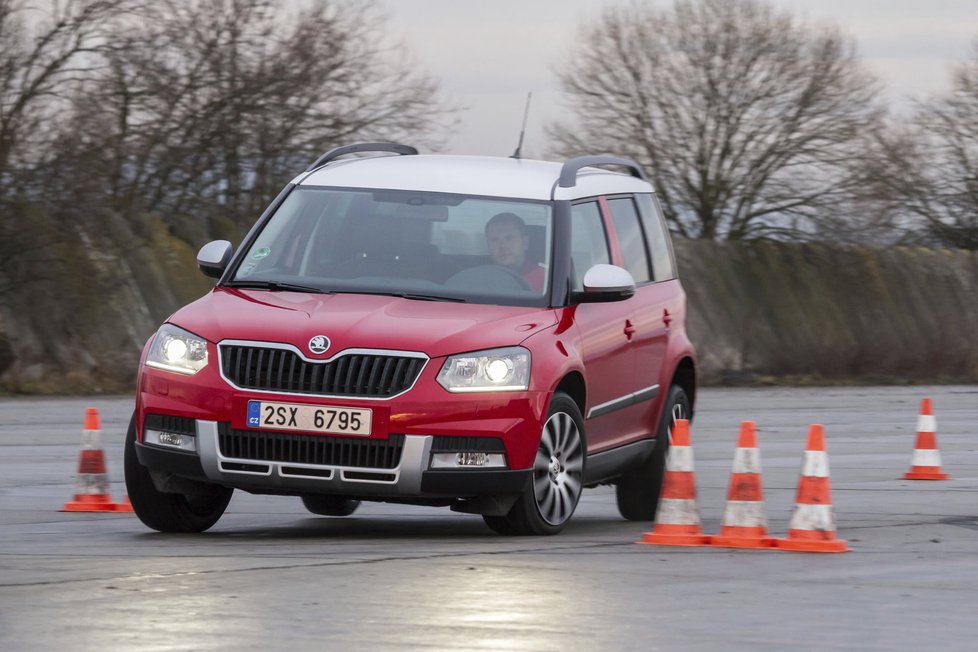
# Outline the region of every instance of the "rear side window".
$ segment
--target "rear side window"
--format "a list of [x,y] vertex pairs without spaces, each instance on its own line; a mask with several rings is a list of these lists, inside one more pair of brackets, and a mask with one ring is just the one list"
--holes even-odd
[[632,275],[636,283],[647,282],[651,280],[649,262],[638,214],[632,198],[628,197],[607,200],[610,209],[625,267]]
[[653,277],[656,281],[661,281],[676,278],[676,269],[671,244],[662,213],[651,194],[641,194],[636,197],[652,261]]
[[595,264],[610,262],[608,242],[597,202],[591,202],[576,204],[571,207],[571,251],[573,266],[573,291],[583,291],[583,277],[587,270]]

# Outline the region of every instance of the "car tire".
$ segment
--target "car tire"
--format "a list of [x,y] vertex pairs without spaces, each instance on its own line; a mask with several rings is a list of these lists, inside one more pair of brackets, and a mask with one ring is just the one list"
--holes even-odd
[[302,503],[308,511],[314,514],[322,516],[341,517],[349,516],[353,514],[361,504],[360,500],[353,499],[340,496],[315,494],[301,496]]
[[551,535],[559,533],[570,519],[579,501],[583,487],[586,443],[583,419],[576,403],[565,393],[557,392],[551,401],[547,419],[542,430],[534,465],[530,484],[506,516],[483,516],[487,525],[497,533],[510,536]]
[[657,431],[655,448],[652,453],[638,468],[619,479],[616,488],[617,506],[622,517],[628,520],[639,521],[652,521],[655,517],[664,476],[666,456],[670,441],[672,426],[675,419],[689,419],[691,415],[691,405],[685,392],[679,385],[671,385],[667,396]]
[[148,469],[139,462],[136,451],[136,436],[135,415],[129,425],[125,443],[124,464],[125,479],[128,496],[137,517],[148,527],[166,533],[200,533],[212,527],[224,513],[233,493],[232,489],[216,485],[208,485],[207,493],[193,494],[165,493],[157,489]]

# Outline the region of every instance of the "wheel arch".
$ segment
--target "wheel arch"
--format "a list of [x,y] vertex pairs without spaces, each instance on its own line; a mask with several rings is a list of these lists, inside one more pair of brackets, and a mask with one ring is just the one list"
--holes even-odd
[[690,419],[695,412],[696,380],[696,372],[695,365],[691,357],[685,356],[678,363],[672,377],[671,384],[680,386],[686,394],[689,399],[690,407]]
[[586,394],[587,396],[586,384],[582,373],[576,370],[572,370],[565,374],[554,390],[554,393],[562,391],[571,397],[577,405],[583,418],[586,413]]

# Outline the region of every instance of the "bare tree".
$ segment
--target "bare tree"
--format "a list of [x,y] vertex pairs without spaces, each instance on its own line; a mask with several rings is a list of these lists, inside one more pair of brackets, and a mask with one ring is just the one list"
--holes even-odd
[[318,0],[289,13],[272,0],[166,0],[147,7],[139,16],[119,22],[112,48],[107,51],[108,67],[100,82],[78,101],[75,133],[85,134],[75,145],[88,152],[88,166],[97,159],[112,205],[123,211],[151,211],[174,217],[182,215],[205,217],[218,212],[241,225],[250,223],[281,186],[326,148],[360,138],[417,140],[420,133],[446,110],[439,106],[435,81],[409,68],[398,47],[385,45],[381,22],[370,1]]
[[857,173],[866,135],[880,122],[879,83],[859,66],[852,43],[834,29],[811,27],[756,0],[678,0],[670,10],[658,10],[638,1],[607,10],[594,24],[584,27],[580,46],[559,74],[573,121],[551,125],[550,132],[562,156],[605,150],[630,156],[643,164],[651,175],[672,228],[687,237],[740,239],[785,234],[796,236],[811,231],[824,214],[839,212],[861,180]]
[[[15,359],[14,371],[35,361],[127,381],[141,345],[157,321],[201,290],[196,275],[184,275],[194,250],[210,232],[234,239],[281,187],[325,149],[357,139],[405,140],[437,146],[437,138],[419,137],[444,114],[434,81],[413,68],[400,47],[385,37],[381,16],[370,0],[303,0],[302,4],[257,0],[0,0],[0,372]],[[4,324],[17,323],[18,340],[4,340]]]
[[0,0],[0,178],[3,190],[11,190],[10,176],[16,166],[32,165],[47,149],[41,145],[59,125],[54,115],[74,81],[92,72],[98,61],[91,55],[103,40],[105,19],[119,9],[124,0],[71,0],[30,3],[24,0]]
[[955,68],[950,92],[917,103],[914,114],[907,124],[895,125],[878,139],[875,160],[876,164],[872,171],[873,188],[878,198],[907,222],[921,224],[934,243],[950,247],[978,250],[978,41],[975,41],[970,59]]
[[35,203],[45,198],[37,189],[45,182],[35,172],[38,164],[50,155],[52,141],[57,138],[62,127],[59,117],[69,105],[69,97],[79,82],[94,75],[99,64],[96,51],[103,44],[105,20],[123,9],[124,0],[0,0],[0,296],[6,298],[18,288],[51,277],[58,257],[51,246],[60,241],[62,234]]

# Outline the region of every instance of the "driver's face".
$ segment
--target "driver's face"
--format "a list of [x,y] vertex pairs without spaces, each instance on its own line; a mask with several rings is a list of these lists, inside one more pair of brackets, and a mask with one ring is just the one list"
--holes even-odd
[[524,263],[528,246],[528,240],[514,223],[500,222],[489,226],[486,234],[490,256],[495,263],[516,269],[521,268]]

